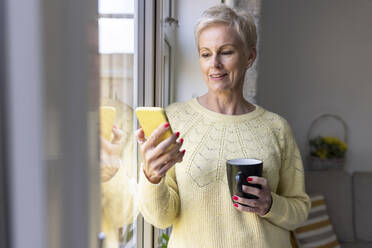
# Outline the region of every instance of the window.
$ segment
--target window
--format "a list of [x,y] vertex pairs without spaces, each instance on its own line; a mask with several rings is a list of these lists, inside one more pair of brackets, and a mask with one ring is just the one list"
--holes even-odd
[[[123,248],[146,247],[144,248],[157,247],[162,242],[158,239],[162,232],[154,231],[151,225],[144,222],[142,218],[137,218],[138,212],[134,205],[133,195],[135,194],[138,171],[138,155],[136,143],[133,134],[137,124],[133,109],[137,106],[165,106],[170,103],[172,96],[171,82],[172,78],[172,49],[174,45],[174,29],[176,25],[175,20],[171,19],[165,20],[173,12],[172,1],[138,0],[99,0],[99,34],[100,78],[101,90],[100,101],[101,109],[114,108],[116,112],[114,123],[122,134],[120,145],[116,144],[114,134],[105,139],[101,148],[102,194],[102,229],[106,236],[104,243],[106,248],[118,247]],[[104,175],[104,166],[117,163],[115,156],[110,156],[110,149],[105,149],[114,145],[120,150],[120,170],[112,177]]]
[[[162,0],[157,2],[157,24],[156,22],[157,34],[156,40],[157,48],[157,53],[161,55],[156,57],[156,76],[157,74],[156,85],[157,91],[156,104],[159,106],[165,107],[173,102],[173,73],[174,57],[173,57],[175,45],[175,32],[178,25],[178,21],[174,15],[175,1],[173,0]],[[159,248],[166,247],[172,229],[171,227],[163,230],[155,228],[154,237],[154,247]]]
[[99,45],[100,67],[100,92],[101,118],[106,118],[100,123],[103,128],[106,121],[110,124],[110,114],[103,114],[106,109],[115,111],[114,126],[111,133],[103,139],[101,145],[102,215],[102,230],[106,236],[103,247],[110,248],[118,247],[125,248],[137,248],[136,222],[137,214],[134,204],[134,196],[136,188],[137,174],[134,135],[134,123],[133,108],[137,105],[134,90],[136,89],[134,77],[136,72],[134,64],[135,50],[135,19],[134,0],[99,0]]

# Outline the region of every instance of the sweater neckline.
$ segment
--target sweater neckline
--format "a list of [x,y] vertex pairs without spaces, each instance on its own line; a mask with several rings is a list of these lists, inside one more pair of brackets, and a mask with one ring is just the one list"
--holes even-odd
[[251,120],[256,118],[264,113],[264,109],[256,104],[252,104],[255,106],[255,110],[252,111],[248,113],[239,115],[231,115],[218,113],[208,109],[201,105],[196,98],[192,98],[189,102],[192,108],[193,108],[198,112],[212,119],[224,122],[241,122]]

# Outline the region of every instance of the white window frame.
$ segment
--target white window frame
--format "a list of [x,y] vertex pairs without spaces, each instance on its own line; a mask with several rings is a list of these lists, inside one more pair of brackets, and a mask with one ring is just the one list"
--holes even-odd
[[[164,65],[163,58],[164,53],[163,48],[165,36],[163,26],[165,24],[163,18],[163,0],[138,0],[135,7],[137,15],[135,21],[137,24],[135,34],[138,40],[135,44],[135,66],[137,66],[137,76],[135,79],[137,87],[138,97],[137,101],[140,106],[167,106],[173,98],[173,90],[171,85],[164,85],[164,76],[163,69]],[[141,216],[138,220],[137,228],[139,245],[141,240],[143,241],[141,248],[156,248],[158,237],[158,230],[144,220]],[[173,73],[171,73],[169,82],[173,82]],[[170,57],[169,63],[173,65],[173,57]],[[170,0],[173,1],[172,9],[174,8],[174,0]]]
[[[135,38],[136,36],[135,45],[135,53],[134,62],[135,62],[134,91],[136,93],[134,101],[136,103],[140,106],[155,106],[155,81],[154,77],[155,73],[155,14],[155,0],[137,0],[135,4]],[[137,219],[137,248],[153,248],[153,227],[143,219],[143,218],[140,214]],[[137,146],[137,157],[139,162],[140,155]],[[136,120],[134,126],[137,130],[138,124]]]

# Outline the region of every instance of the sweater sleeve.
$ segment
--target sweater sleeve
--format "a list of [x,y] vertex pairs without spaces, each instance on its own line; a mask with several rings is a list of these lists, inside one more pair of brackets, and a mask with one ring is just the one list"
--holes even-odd
[[291,130],[287,122],[285,122],[284,129],[282,151],[282,162],[280,170],[280,177],[278,186],[276,192],[272,192],[272,205],[270,210],[266,215],[262,216],[275,225],[276,225],[288,230],[292,230],[296,228],[306,220],[307,218],[310,207],[310,200],[305,191],[304,174],[303,166],[301,156]]
[[163,229],[171,226],[174,222],[179,213],[180,209],[180,200],[175,175],[175,167],[173,166],[161,180],[158,184],[154,184],[150,183],[144,174],[143,170],[141,167],[140,182],[139,180],[138,206],[145,220],[150,223],[159,228]]

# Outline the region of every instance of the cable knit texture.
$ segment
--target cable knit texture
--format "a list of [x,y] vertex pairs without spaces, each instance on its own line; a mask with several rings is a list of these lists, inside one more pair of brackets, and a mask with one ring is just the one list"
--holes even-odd
[[[245,247],[266,248],[278,247],[283,248],[291,247],[289,231],[295,228],[304,221],[307,217],[310,206],[309,198],[304,189],[304,175],[301,157],[288,123],[281,117],[256,105],[256,109],[249,113],[241,115],[224,115],[209,110],[200,105],[195,98],[185,103],[176,103],[168,106],[166,110],[172,129],[181,133],[180,137],[184,139],[183,148],[186,152],[183,162],[176,164],[158,184],[152,184],[146,178],[142,170],[139,185],[139,208],[146,220],[159,228],[164,228],[174,225],[168,248],[198,247],[225,248],[230,247],[241,248]],[[268,181],[272,191],[273,204],[269,212],[263,216],[248,212],[241,212],[234,208],[228,187],[226,169],[226,160],[236,158],[253,158],[264,160],[263,175]]]

